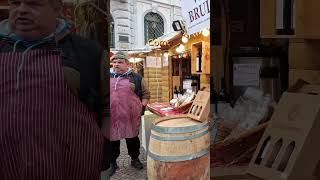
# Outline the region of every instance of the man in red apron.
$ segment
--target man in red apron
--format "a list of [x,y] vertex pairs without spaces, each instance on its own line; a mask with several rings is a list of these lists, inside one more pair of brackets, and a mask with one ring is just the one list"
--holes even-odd
[[101,129],[102,119],[106,119],[106,114],[104,109],[106,97],[103,97],[103,88],[106,84],[103,78],[107,72],[103,72],[102,51],[96,43],[81,38],[70,33],[68,24],[63,19],[57,19],[63,3],[59,0],[9,0],[10,6],[10,18],[0,23],[0,180],[15,180],[19,179],[30,180],[99,180],[103,157],[103,146],[104,140]]
[[111,59],[113,66],[113,71],[110,78],[110,136],[112,151],[111,165],[112,171],[111,175],[113,175],[118,167],[116,161],[116,160],[120,154],[120,139],[126,139],[126,141],[128,152],[131,158],[131,165],[135,168],[140,169],[144,168],[139,159],[140,149],[140,141],[138,137],[141,120],[141,115],[150,98],[150,93],[146,86],[142,77],[138,74],[133,72],[129,67],[129,63],[128,56],[123,52],[117,52]]

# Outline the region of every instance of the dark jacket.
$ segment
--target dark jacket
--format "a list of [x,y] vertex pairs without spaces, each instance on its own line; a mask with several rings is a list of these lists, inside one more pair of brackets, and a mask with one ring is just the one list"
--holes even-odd
[[135,93],[140,99],[142,102],[142,99],[150,99],[150,92],[144,81],[143,77],[139,74],[138,73],[134,73],[130,68],[127,73],[122,74],[118,74],[114,72],[111,73],[111,77],[114,78],[120,77],[124,77],[128,78],[130,83],[131,83],[131,87],[132,89]]
[[[97,116],[97,122],[101,128],[102,123],[108,116],[107,90],[107,86],[106,69],[105,57],[101,48],[95,41],[85,39],[73,34],[69,31],[69,27],[62,19],[61,22],[57,29],[55,37],[42,40],[36,44],[33,43],[33,49],[45,49],[53,51],[60,51],[62,56],[62,64],[64,68],[65,79],[72,90],[79,98],[82,102],[86,104],[88,108],[91,112],[96,112]],[[17,37],[10,35],[8,31],[8,21],[6,20],[0,23],[0,53],[11,52],[14,50],[14,45],[16,45],[15,52],[22,52],[32,45],[28,42],[20,41]]]

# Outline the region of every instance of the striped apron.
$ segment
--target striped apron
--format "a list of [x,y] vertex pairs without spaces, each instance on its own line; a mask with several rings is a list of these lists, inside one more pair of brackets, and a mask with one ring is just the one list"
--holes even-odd
[[110,114],[110,140],[115,141],[120,140],[126,138],[132,138],[138,136],[141,122],[142,103],[139,98],[130,87],[130,83],[128,78],[122,77],[116,78],[110,78],[110,109],[111,113]]
[[[81,103],[76,95],[71,91],[66,82],[61,62],[60,52],[47,51],[43,50],[33,50],[28,53],[0,53],[0,118],[0,180],[16,180],[20,179],[29,180],[96,180],[100,179],[100,170],[102,162],[102,149],[103,137],[97,124],[94,113],[89,112],[85,104]],[[18,77],[18,68],[24,58],[23,66]],[[19,86],[17,90],[17,81],[19,81]]]

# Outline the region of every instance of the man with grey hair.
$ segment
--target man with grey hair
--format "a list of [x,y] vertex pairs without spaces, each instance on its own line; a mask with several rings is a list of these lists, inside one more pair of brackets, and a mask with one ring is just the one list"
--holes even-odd
[[101,129],[107,116],[106,111],[106,69],[102,50],[96,42],[84,39],[71,33],[69,24],[64,20],[58,18],[62,8],[60,0],[10,0],[9,19],[0,22],[0,155],[0,180],[15,180],[19,179],[30,180],[99,180],[102,167],[104,138]]

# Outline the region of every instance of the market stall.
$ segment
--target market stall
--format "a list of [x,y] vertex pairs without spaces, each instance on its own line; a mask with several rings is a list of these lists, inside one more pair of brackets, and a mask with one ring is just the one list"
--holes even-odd
[[[171,33],[171,39],[169,35],[161,37],[151,43],[157,43],[158,41],[159,47],[146,54],[146,58],[144,67],[144,77],[150,87],[151,95],[155,95],[147,107],[157,114],[171,114],[186,113],[190,107],[193,98],[187,98],[193,91],[193,97],[198,90],[203,89],[210,90],[210,51],[209,42],[210,36],[206,29],[205,32],[196,33],[189,36],[185,34],[177,33]],[[159,103],[162,103],[160,109],[155,107],[159,107]],[[167,112],[160,112],[164,109]]]
[[192,34],[191,35],[183,34],[172,39],[167,43],[168,45],[161,47],[162,51],[168,52],[168,56],[169,76],[170,98],[173,98],[175,93],[175,88],[184,90],[191,89],[192,78],[197,85],[195,92],[201,88],[205,88],[210,89],[210,35],[208,29],[204,29],[203,31]]
[[[163,36],[152,42],[153,44],[158,43],[156,47],[149,52],[143,53],[145,60],[144,64],[143,75],[149,87],[152,96],[151,101],[147,106],[147,111],[142,119],[142,137],[144,146],[147,151],[150,135],[152,122],[156,119],[162,117],[170,117],[176,115],[180,115],[188,113],[197,92],[201,89],[205,89],[206,91],[210,91],[210,65],[209,34],[200,32],[189,36],[184,36],[180,33],[174,33],[174,32]],[[141,57],[141,53],[134,57]]]

